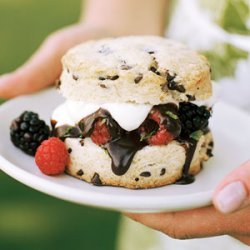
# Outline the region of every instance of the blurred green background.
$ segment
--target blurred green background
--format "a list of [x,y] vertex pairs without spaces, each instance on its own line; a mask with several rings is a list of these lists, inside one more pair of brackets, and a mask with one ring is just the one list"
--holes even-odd
[[[31,189],[23,185],[12,179],[0,171],[0,250],[31,250],[51,249],[56,250],[73,249],[110,250],[115,249],[115,244],[119,214],[117,213],[73,204],[53,198]],[[13,70],[25,61],[34,51],[45,37],[51,32],[59,28],[77,21],[80,11],[80,0],[45,0],[41,1],[33,0],[0,0],[0,74]]]

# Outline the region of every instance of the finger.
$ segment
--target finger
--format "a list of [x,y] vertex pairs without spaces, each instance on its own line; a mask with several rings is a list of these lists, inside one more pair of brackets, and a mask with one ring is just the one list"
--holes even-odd
[[232,235],[232,237],[233,237],[245,244],[250,246],[250,237],[248,236],[243,236],[239,235],[241,236],[236,235]]
[[179,239],[186,239],[204,237],[215,236],[219,235],[228,234],[235,230],[238,225],[239,218],[237,219],[236,215],[228,215],[222,214],[217,211],[211,206],[202,208],[172,213],[146,214],[134,214],[128,213],[126,215],[134,220],[154,229],[158,230],[163,232],[171,237]]
[[9,74],[4,75],[0,77],[0,96],[3,98],[10,98],[19,95],[27,93],[31,93],[41,89],[52,84],[60,72],[60,57],[61,55],[59,50],[55,49],[55,41],[51,40],[45,42],[41,47],[29,61],[24,65],[14,72]]
[[220,212],[225,213],[230,213],[238,210],[250,205],[249,193],[250,191],[250,160],[234,170],[228,175],[224,178],[216,189],[213,196],[213,202],[215,206]]
[[0,79],[0,97],[5,98],[10,98],[19,95],[34,92],[41,89],[54,83],[59,76],[61,71],[61,58],[66,51],[73,46],[84,41],[88,39],[95,38],[101,36],[103,36],[102,32],[79,24],[80,25],[75,25],[57,32],[49,37],[42,45],[34,55],[24,65],[14,72],[9,74],[3,75]]

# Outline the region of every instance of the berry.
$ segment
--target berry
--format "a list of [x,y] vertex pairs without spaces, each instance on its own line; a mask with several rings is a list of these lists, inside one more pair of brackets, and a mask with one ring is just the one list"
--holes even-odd
[[94,129],[91,135],[91,138],[94,143],[98,145],[103,145],[107,143],[111,138],[109,130],[106,124],[106,119],[100,118],[95,122],[94,127]]
[[64,172],[64,171],[69,159],[69,155],[65,145],[61,140],[55,137],[50,138],[50,139],[43,141],[41,145],[39,146],[35,155],[35,161],[41,172],[47,175],[58,175]]
[[162,116],[160,112],[161,111],[159,111],[155,109],[152,111],[151,110],[150,117],[148,117],[152,120],[153,120],[158,123],[158,126],[160,124],[162,120]]
[[179,115],[178,115],[181,122],[182,128],[180,137],[185,139],[189,138],[190,134],[198,130],[203,130],[207,128],[208,124],[208,119],[210,118],[211,114],[209,110],[204,106],[200,106],[200,107],[192,103],[186,102],[181,102],[179,108]]
[[169,133],[167,129],[166,129],[164,125],[160,125],[160,127],[156,134],[151,136],[148,140],[148,143],[151,145],[165,145],[167,144],[174,139],[173,135]]
[[43,120],[39,119],[39,115],[35,113],[30,111],[24,111],[19,117],[12,121],[10,128],[10,136],[11,140],[15,146],[19,148],[24,152],[30,155],[34,156],[36,152],[37,149],[41,143],[49,137],[50,133],[49,125],[48,127]]
[[146,140],[148,144],[153,145],[165,145],[167,144],[174,139],[174,137],[168,130],[164,122],[165,121],[164,117],[159,110],[155,109],[153,109],[150,113],[150,115],[139,129],[139,132],[141,137],[141,141]]

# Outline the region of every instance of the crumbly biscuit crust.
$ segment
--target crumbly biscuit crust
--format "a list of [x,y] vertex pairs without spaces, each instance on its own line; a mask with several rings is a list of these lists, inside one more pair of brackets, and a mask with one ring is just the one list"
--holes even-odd
[[69,50],[62,60],[63,66],[63,70],[60,81],[60,91],[66,98],[77,101],[92,102],[117,102],[148,103],[154,105],[168,102],[173,100],[180,101],[187,101],[191,99],[202,100],[206,99],[211,96],[210,65],[205,57],[189,49],[185,46],[177,42],[160,37],[154,36],[132,36],[128,37],[112,38],[88,41]]
[[[69,138],[64,141],[69,149],[70,147],[70,161],[67,167],[66,172],[70,175],[96,185],[105,185],[126,187],[133,189],[158,187],[174,183],[182,176],[182,172],[186,157],[186,152],[183,146],[178,141],[173,141],[167,145],[161,146],[147,146],[137,152],[128,171],[122,176],[115,175],[112,171],[111,166],[111,159],[104,149],[92,142],[90,138],[84,139],[84,143],[79,139]],[[190,168],[190,173],[194,175],[198,173],[201,169],[203,161],[208,160],[207,150],[209,150],[212,139],[211,132],[200,138]]]

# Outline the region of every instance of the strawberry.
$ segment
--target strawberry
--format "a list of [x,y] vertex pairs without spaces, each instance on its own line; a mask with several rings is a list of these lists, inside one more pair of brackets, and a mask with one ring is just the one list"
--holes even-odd
[[69,158],[68,152],[65,145],[60,139],[53,137],[47,140],[43,141],[41,145],[38,148],[35,155],[35,161],[41,172],[47,175],[58,175],[64,172],[66,166],[68,162]]
[[106,122],[105,124],[106,119],[100,118],[95,122],[93,133],[92,131],[91,137],[92,141],[96,144],[99,145],[103,145],[107,143],[111,138],[108,127],[107,128]]

